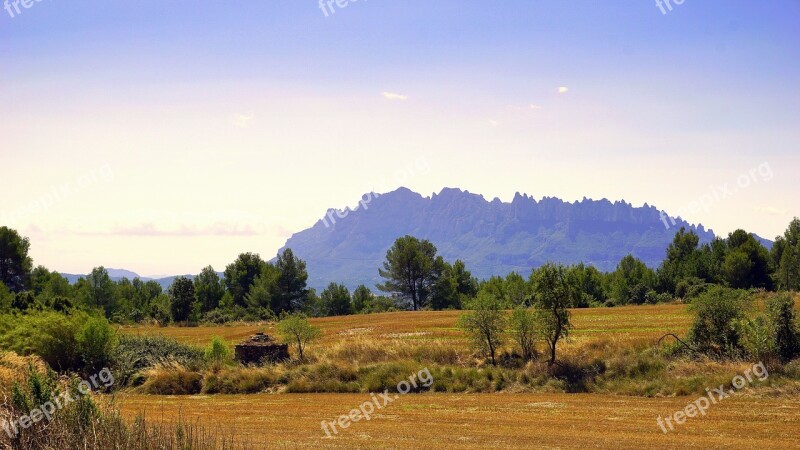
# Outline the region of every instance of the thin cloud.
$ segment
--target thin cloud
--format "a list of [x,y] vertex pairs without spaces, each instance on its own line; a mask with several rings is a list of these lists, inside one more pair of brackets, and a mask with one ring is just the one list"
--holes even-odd
[[495,127],[499,125],[499,122],[495,120],[489,120],[488,122],[491,126]]
[[529,107],[530,109],[535,110],[541,109],[541,106],[534,104],[530,104]]
[[391,92],[383,92],[382,95],[386,100],[393,101],[404,101],[408,99],[409,98],[405,95]]
[[565,86],[560,86],[562,87],[558,87],[558,92],[559,94],[563,94],[569,91],[569,88]]
[[95,236],[118,236],[151,237],[167,236],[172,237],[215,236],[254,236],[268,234],[269,232],[284,231],[278,227],[273,227],[257,225],[228,223],[221,222],[212,224],[199,226],[195,225],[162,226],[154,223],[144,223],[90,230],[68,230],[73,234]]
[[770,215],[784,215],[789,211],[785,209],[780,209],[776,207],[769,206],[766,206],[762,207],[756,207],[755,210],[763,214]]
[[239,128],[246,128],[250,127],[252,123],[254,118],[252,115],[240,114],[234,114],[232,121],[233,125]]

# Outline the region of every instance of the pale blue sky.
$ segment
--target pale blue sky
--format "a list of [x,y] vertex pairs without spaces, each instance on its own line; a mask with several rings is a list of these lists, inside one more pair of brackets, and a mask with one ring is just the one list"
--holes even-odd
[[[291,233],[312,225],[328,208],[354,205],[363,192],[406,186],[427,195],[449,185],[509,201],[517,191],[572,200],[588,197],[652,204],[725,234],[739,226],[773,239],[800,210],[800,88],[800,2],[793,0],[763,2],[687,0],[664,15],[652,1],[507,1],[501,2],[360,0],[325,15],[314,0],[194,2],[43,0],[13,16],[0,10],[0,150],[4,187],[0,192],[0,219],[32,238],[35,261],[61,271],[84,272],[97,265],[128,268],[146,275],[193,272],[210,263],[219,269],[244,250],[271,257]],[[690,206],[726,183],[733,186],[750,171],[752,183],[700,210]]]

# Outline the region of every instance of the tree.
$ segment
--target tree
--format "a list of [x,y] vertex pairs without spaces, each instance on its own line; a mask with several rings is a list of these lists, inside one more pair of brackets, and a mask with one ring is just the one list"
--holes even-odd
[[320,296],[326,316],[339,316],[352,314],[352,310],[351,299],[349,291],[343,284],[332,283],[331,282],[327,288],[323,290]]
[[366,286],[362,284],[357,287],[354,291],[352,297],[353,309],[355,313],[359,313],[367,308],[373,296],[372,292]]
[[28,255],[30,244],[28,238],[21,237],[16,231],[3,225],[0,229],[0,281],[13,293],[21,292],[29,288],[31,284],[32,259]]
[[514,308],[529,305],[530,297],[529,286],[525,281],[524,277],[515,272],[510,272],[505,279],[505,304],[507,307]]
[[533,281],[534,291],[534,300],[536,307],[536,326],[540,335],[547,343],[550,355],[548,365],[552,366],[556,360],[556,349],[558,341],[562,338],[567,336],[571,328],[570,315],[568,308],[571,303],[573,295],[566,277],[565,270],[562,265],[546,264],[534,273]]
[[466,268],[465,264],[462,260],[458,259],[452,264],[452,274],[456,281],[458,294],[468,297],[474,297],[477,295],[478,287],[478,282]]
[[225,292],[225,288],[219,276],[212,266],[207,266],[195,277],[194,282],[195,291],[201,312],[208,312],[217,308]]
[[177,277],[173,282],[169,290],[170,302],[170,311],[173,321],[178,322],[184,322],[188,320],[192,311],[192,307],[196,300],[195,291],[193,283],[189,278],[183,277]]
[[567,278],[573,289],[576,293],[572,307],[588,307],[593,302],[602,302],[606,300],[608,296],[606,292],[604,274],[594,267],[580,263],[566,269]]
[[461,297],[458,290],[458,281],[451,265],[444,261],[442,257],[438,256],[435,260],[433,277],[435,278],[431,285],[429,298],[431,307],[435,310],[454,309],[460,309],[461,305]]
[[769,255],[767,250],[750,234],[743,230],[739,229],[729,234],[727,241],[728,251],[722,264],[722,274],[727,285],[733,288],[771,288],[772,282],[769,270]]
[[779,289],[796,291],[800,289],[800,220],[796,216],[790,223],[783,236],[777,236],[770,252],[771,261],[775,271],[774,279],[776,284]]
[[56,272],[52,272],[42,266],[39,266],[33,270],[31,279],[32,281],[32,288],[34,295],[44,303],[49,303],[56,297],[72,297],[72,290],[68,280]]
[[503,345],[503,338],[506,322],[500,303],[496,298],[483,292],[479,292],[478,297],[469,305],[472,311],[462,314],[459,319],[458,325],[467,335],[474,347],[490,357],[492,365],[496,365],[496,350]]
[[421,241],[415,237],[407,235],[397,239],[387,253],[382,269],[379,269],[379,275],[387,280],[383,283],[378,285],[378,289],[385,292],[395,293],[406,299],[411,301],[412,307],[415,311],[426,304],[431,285],[435,280],[435,265],[436,247],[426,239]]
[[115,286],[108,273],[104,267],[100,266],[95,268],[84,278],[79,279],[75,289],[80,292],[83,303],[90,307],[102,309],[108,318],[113,310],[113,304],[115,300]]
[[272,264],[268,263],[263,266],[261,274],[255,280],[249,291],[245,297],[245,302],[248,307],[254,309],[271,309],[274,297],[277,295],[277,286],[279,274],[278,269]]
[[648,290],[653,288],[655,279],[655,273],[640,260],[631,255],[626,255],[619,263],[615,271],[612,275],[612,295],[620,304],[635,303],[639,303],[643,302],[643,298],[633,295],[641,292],[641,288],[633,289],[638,285],[643,285]]
[[302,309],[308,298],[306,263],[302,260],[295,256],[290,248],[286,248],[282,254],[278,255],[276,266],[279,271],[279,275],[277,281],[277,293],[274,297],[272,305],[274,313],[297,311]]
[[668,292],[674,294],[677,283],[686,278],[700,277],[700,253],[698,248],[699,242],[699,236],[692,230],[686,231],[685,227],[681,227],[668,247],[666,251],[666,257],[657,271],[659,287],[661,291]]
[[294,344],[296,347],[300,360],[304,360],[304,351],[307,344],[318,338],[322,334],[319,329],[310,325],[306,317],[300,313],[288,314],[284,313],[281,319],[276,326],[278,332],[284,342]]
[[231,294],[235,305],[246,306],[245,297],[257,276],[262,272],[265,263],[258,254],[248,253],[241,253],[234,262],[227,266],[224,275],[226,288]]
[[512,313],[509,320],[510,334],[520,348],[523,358],[527,361],[532,360],[535,356],[535,345],[537,336],[536,323],[536,315],[534,310],[530,308],[517,307]]

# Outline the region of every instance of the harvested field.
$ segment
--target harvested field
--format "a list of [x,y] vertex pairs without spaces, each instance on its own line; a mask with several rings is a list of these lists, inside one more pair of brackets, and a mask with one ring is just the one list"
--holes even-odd
[[[418,312],[397,312],[363,315],[342,316],[310,319],[313,324],[321,328],[324,334],[321,344],[330,343],[358,336],[389,340],[398,338],[423,341],[436,340],[463,340],[462,334],[455,326],[461,311],[422,311]],[[657,338],[667,332],[683,334],[688,330],[691,318],[684,304],[650,305],[602,308],[572,309],[574,327],[573,337],[577,340],[594,337],[609,336],[635,340]],[[229,342],[239,342],[260,331],[274,334],[274,329],[270,324],[258,325],[207,326],[195,327],[127,327],[123,331],[133,334],[160,334],[173,337],[185,343],[207,345],[216,334]]]
[[800,397],[774,398],[741,395],[727,399],[711,407],[705,417],[690,418],[674,431],[664,434],[655,421],[657,417],[670,415],[695,399],[688,397],[654,399],[593,394],[408,394],[390,403],[369,421],[356,422],[332,437],[326,437],[321,427],[321,420],[332,421],[371,398],[366,394],[341,394],[281,395],[258,394],[229,396],[119,396],[118,400],[124,414],[130,416],[143,411],[149,419],[172,421],[180,413],[187,419],[213,428],[221,426],[251,440],[261,448],[325,447],[330,448],[453,448],[710,448],[793,448],[800,442]]

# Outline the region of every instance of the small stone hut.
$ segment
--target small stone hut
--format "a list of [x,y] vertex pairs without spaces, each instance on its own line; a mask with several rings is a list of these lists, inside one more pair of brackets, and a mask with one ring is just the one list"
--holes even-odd
[[289,359],[288,345],[276,343],[273,338],[263,333],[257,333],[247,340],[235,346],[235,356],[236,360],[244,364],[257,364],[266,362],[273,363]]

